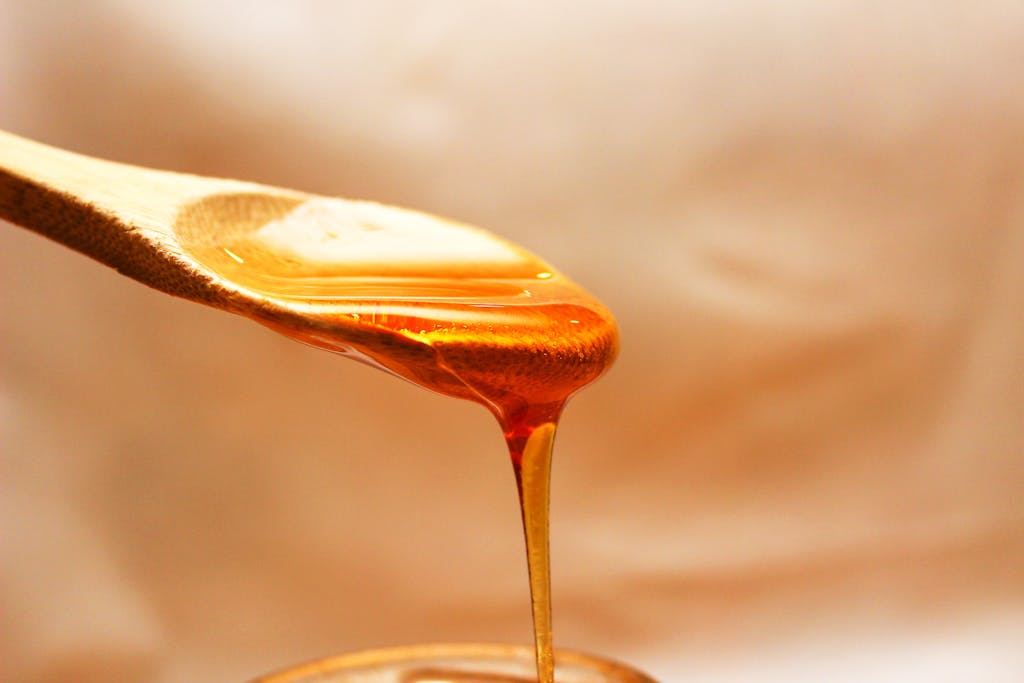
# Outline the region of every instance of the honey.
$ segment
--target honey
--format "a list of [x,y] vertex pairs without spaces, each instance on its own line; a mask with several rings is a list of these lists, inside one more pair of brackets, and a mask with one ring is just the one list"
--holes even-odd
[[293,339],[366,362],[435,392],[480,403],[495,415],[504,433],[518,486],[526,543],[539,679],[543,683],[553,682],[548,517],[551,452],[560,412],[572,394],[601,375],[613,362],[619,343],[613,316],[600,302],[536,256],[480,230],[419,213],[366,202],[267,195],[221,195],[203,199],[182,211],[174,228],[186,255],[225,281],[256,295],[302,307],[302,321],[258,320]]

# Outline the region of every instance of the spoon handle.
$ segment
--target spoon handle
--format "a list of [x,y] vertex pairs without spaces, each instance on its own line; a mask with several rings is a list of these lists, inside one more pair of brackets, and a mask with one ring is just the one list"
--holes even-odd
[[40,234],[105,264],[134,279],[168,293],[204,302],[210,297],[204,278],[183,255],[172,231],[174,217],[181,205],[221,187],[232,187],[239,183],[153,170],[97,159],[52,147],[0,131],[0,217]]

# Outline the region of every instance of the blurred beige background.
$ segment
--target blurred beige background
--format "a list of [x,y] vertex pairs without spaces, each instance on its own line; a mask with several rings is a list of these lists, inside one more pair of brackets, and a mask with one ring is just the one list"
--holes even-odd
[[[420,208],[484,226],[531,247],[603,298],[620,317],[624,350],[612,374],[579,396],[567,411],[556,452],[553,537],[556,643],[633,661],[666,682],[1013,683],[1024,679],[1024,10],[1020,3],[742,2],[350,2],[0,2],[0,128],[81,152],[156,167],[233,177]],[[13,683],[83,682],[234,683],[301,660],[360,648],[436,640],[530,640],[527,587],[512,477],[493,419],[478,406],[438,397],[372,370],[293,343],[250,322],[159,294],[21,228],[0,225],[3,680]]]

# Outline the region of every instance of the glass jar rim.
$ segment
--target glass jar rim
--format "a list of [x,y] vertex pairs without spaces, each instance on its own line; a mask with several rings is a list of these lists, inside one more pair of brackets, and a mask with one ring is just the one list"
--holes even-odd
[[[534,648],[521,645],[482,643],[440,643],[402,646],[368,650],[334,656],[305,663],[253,679],[248,683],[301,683],[305,677],[325,675],[345,670],[389,664],[399,664],[404,660],[410,661],[451,658],[460,658],[468,660],[530,660],[534,655]],[[555,649],[555,664],[588,668],[617,683],[657,683],[654,679],[626,664],[572,650]]]

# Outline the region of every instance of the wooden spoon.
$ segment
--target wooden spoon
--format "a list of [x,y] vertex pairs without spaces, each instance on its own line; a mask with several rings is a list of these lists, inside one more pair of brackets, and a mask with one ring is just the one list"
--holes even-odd
[[294,338],[374,364],[436,391],[483,402],[493,407],[510,393],[507,377],[499,387],[483,370],[527,364],[535,401],[558,402],[602,373],[617,352],[617,334],[612,316],[599,302],[530,252],[479,229],[419,213],[371,203],[328,198],[245,182],[159,171],[96,159],[53,148],[0,131],[0,216],[42,234],[161,291],[255,319]]

